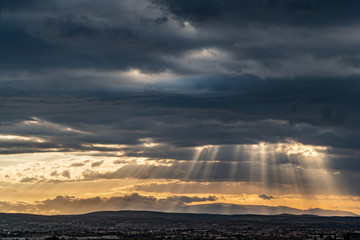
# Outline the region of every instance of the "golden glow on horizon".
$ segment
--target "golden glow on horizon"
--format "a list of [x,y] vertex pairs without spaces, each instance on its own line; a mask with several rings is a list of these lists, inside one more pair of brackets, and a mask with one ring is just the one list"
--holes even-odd
[[[10,194],[1,202],[7,202],[16,206],[21,198],[21,202],[31,205],[36,204],[46,199],[53,199],[58,196],[74,196],[74,198],[83,199],[94,198],[100,196],[101,198],[120,197],[133,194],[130,187],[128,190],[126,186],[142,185],[146,185],[149,181],[154,183],[165,184],[171,184],[173,181],[145,180],[125,179],[121,181],[109,180],[90,182],[52,183],[40,183],[37,187],[33,186],[29,189],[29,186],[22,184],[17,184],[6,187],[7,189],[1,188],[1,191],[6,194]],[[323,195],[315,195],[307,196],[294,194],[272,195],[270,200],[261,199],[258,194],[250,193],[231,194],[205,193],[188,193],[176,194],[165,192],[137,191],[141,196],[153,197],[159,199],[164,199],[175,196],[183,196],[204,198],[210,195],[218,197],[216,201],[206,201],[189,203],[186,205],[209,204],[217,203],[262,206],[271,206],[276,207],[281,206],[285,206],[302,210],[314,208],[320,208],[330,210],[335,210],[350,211],[354,213],[360,214],[360,210],[358,206],[359,198],[351,196]],[[50,209],[46,211],[41,212],[31,211],[28,212],[32,213],[51,214],[55,212],[58,214],[63,212]],[[93,211],[93,205],[89,204],[89,206],[83,206],[83,212],[88,212]],[[94,194],[87,193],[96,189],[103,190]],[[66,210],[66,201],[60,208]],[[115,208],[108,209],[109,210],[120,210]],[[23,207],[21,212],[27,211]],[[15,192],[11,189],[16,189],[19,191]],[[14,210],[7,212],[18,212]],[[93,201],[86,201],[90,203]]]
[[[232,156],[226,161],[218,159],[224,146],[216,145],[205,145],[192,148],[193,154],[193,160],[151,159],[144,157],[127,157],[125,152],[110,149],[123,149],[129,146],[118,144],[96,144],[82,145],[85,147],[104,148],[105,151],[96,150],[86,151],[33,153],[0,155],[0,201],[15,203],[19,201],[27,201],[31,202],[68,195],[78,198],[105,197],[129,195],[135,192],[145,196],[152,196],[158,198],[165,198],[171,196],[195,196],[202,197],[210,195],[217,195],[217,203],[276,206],[286,206],[300,209],[317,208],[352,211],[360,214],[358,203],[359,199],[350,196],[343,191],[339,191],[339,178],[342,173],[330,171],[327,165],[327,147],[305,145],[292,141],[277,144],[263,143],[248,145],[234,145],[230,148]],[[157,179],[151,178],[151,173],[156,171],[156,167],[163,167],[164,171],[171,171],[169,176],[180,176],[180,179]],[[231,167],[223,174],[229,179],[213,179],[218,170],[219,164],[227,164]],[[140,139],[140,146],[147,148],[154,148],[161,146],[151,138]],[[261,194],[269,195],[269,199],[259,198]],[[202,204],[211,202],[194,203],[191,204]],[[287,155],[287,159],[279,160]],[[128,170],[118,171],[123,168]],[[126,177],[121,177],[124,172]],[[145,179],[140,178],[145,175]]]

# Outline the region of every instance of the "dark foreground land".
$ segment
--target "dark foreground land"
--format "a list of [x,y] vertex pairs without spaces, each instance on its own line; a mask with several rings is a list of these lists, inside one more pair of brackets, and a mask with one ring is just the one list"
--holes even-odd
[[337,239],[348,239],[347,233],[360,230],[360,217],[322,217],[310,215],[275,215],[271,216],[255,215],[220,215],[167,213],[136,211],[120,211],[118,212],[98,212],[81,215],[67,215],[47,216],[23,214],[0,214],[0,239],[44,239],[48,238],[79,239],[316,239],[333,239],[336,234]]

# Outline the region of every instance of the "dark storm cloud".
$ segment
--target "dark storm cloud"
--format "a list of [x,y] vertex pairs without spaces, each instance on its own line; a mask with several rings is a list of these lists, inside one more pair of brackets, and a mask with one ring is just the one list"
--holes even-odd
[[176,16],[197,22],[202,23],[222,21],[228,21],[234,24],[247,24],[251,23],[270,24],[299,25],[311,26],[321,24],[321,25],[336,24],[347,24],[360,19],[355,9],[360,6],[358,2],[354,0],[348,1],[344,4],[334,0],[322,0],[318,1],[304,0],[296,0],[292,1],[280,0],[231,0],[227,1],[215,0],[204,1],[198,0],[193,1],[189,0],[181,0],[177,1],[165,0],[151,0],[156,4],[161,6],[168,11]]
[[[82,143],[128,144],[140,144],[139,139],[151,138],[156,142],[186,147],[211,144],[215,145],[230,144],[252,144],[260,142],[285,142],[289,137],[305,144],[330,146],[340,148],[358,148],[359,124],[359,109],[356,103],[360,101],[358,92],[360,87],[356,78],[344,79],[343,83],[333,79],[295,79],[291,81],[281,80],[262,80],[254,78],[214,79],[194,80],[188,84],[183,82],[182,93],[160,92],[108,94],[104,97],[100,91],[97,97],[87,96],[83,97],[51,98],[46,99],[35,97],[24,99],[9,97],[3,98],[1,112],[3,116],[1,130],[3,134],[44,137],[45,142],[34,143],[22,142],[24,147],[36,146],[40,148],[50,148],[62,143],[64,148],[79,148]],[[186,89],[196,89],[200,92],[205,89],[206,93],[186,93]],[[31,121],[31,116],[39,118],[38,123],[26,124],[26,121]],[[9,142],[7,146],[20,144]]]
[[[95,69],[99,70],[139,68],[149,72],[169,69],[183,74],[211,72],[215,66],[217,71],[237,73],[246,72],[264,77],[274,76],[319,75],[352,75],[359,64],[359,37],[357,33],[358,16],[356,10],[359,4],[353,0],[344,5],[334,1],[205,1],[150,1],[145,0],[127,1],[87,1],[83,2],[61,1],[45,1],[17,2],[2,1],[1,24],[0,32],[2,36],[0,48],[2,52],[1,65],[4,72],[15,74],[19,71],[43,73],[46,79],[55,73],[67,72],[64,80],[75,77],[68,69]],[[217,58],[211,65],[208,58],[192,62],[185,58],[191,51],[209,49],[224,51],[232,58],[226,60]],[[183,22],[189,20],[194,27],[188,26]],[[44,73],[44,68],[53,71]],[[311,65],[316,64],[316,68]]]
[[133,67],[154,70],[159,70],[171,67],[167,60],[162,59],[162,52],[174,53],[195,47],[201,47],[204,43],[194,38],[189,38],[180,34],[176,31],[182,27],[177,24],[167,24],[167,18],[146,0],[126,1],[92,1],[78,2],[70,1],[60,2],[51,0],[46,2],[38,1],[31,1],[31,4],[22,1],[18,3],[1,2],[2,9],[1,16],[1,32],[2,38],[0,47],[5,57],[1,58],[2,69],[12,71],[39,71],[46,68],[62,70],[64,68],[77,69],[81,68],[90,69],[127,69]]

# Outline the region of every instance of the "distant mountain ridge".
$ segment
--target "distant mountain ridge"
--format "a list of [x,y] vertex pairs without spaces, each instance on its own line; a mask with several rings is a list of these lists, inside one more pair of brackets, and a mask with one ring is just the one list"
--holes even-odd
[[346,211],[332,210],[327,210],[319,208],[315,208],[304,210],[283,206],[279,206],[275,207],[262,205],[245,205],[227,204],[216,203],[212,204],[205,204],[201,205],[187,206],[182,212],[197,213],[225,214],[229,215],[240,214],[248,214],[271,215],[287,214],[296,215],[302,215],[306,214],[322,216],[358,216],[357,214],[350,212]]
[[[241,205],[231,204],[215,203],[213,204],[207,204],[191,205],[185,206],[176,210],[164,209],[161,212],[156,209],[128,209],[117,211],[97,211],[81,214],[52,215],[53,217],[68,216],[100,215],[107,215],[118,216],[129,212],[134,213],[148,213],[181,214],[188,214],[199,215],[199,214],[231,216],[252,215],[266,216],[281,215],[294,215],[292,216],[310,215],[322,217],[356,217],[360,215],[347,211],[327,210],[319,208],[304,210],[283,206],[271,207],[273,206],[255,205]],[[8,215],[11,216],[19,215],[26,216],[35,216],[52,217],[48,215],[42,215],[19,213],[0,213],[0,219],[4,216]]]

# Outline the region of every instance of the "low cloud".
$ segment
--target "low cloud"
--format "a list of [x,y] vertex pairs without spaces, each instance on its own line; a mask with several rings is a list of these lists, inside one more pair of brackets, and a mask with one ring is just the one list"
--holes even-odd
[[108,198],[95,197],[91,198],[78,198],[71,196],[58,196],[55,198],[42,201],[38,201],[34,203],[28,203],[20,202],[14,203],[4,202],[0,202],[0,211],[5,212],[15,212],[38,213],[44,213],[44,214],[56,212],[67,213],[84,213],[88,212],[110,210],[114,211],[119,210],[159,210],[170,211],[171,209],[180,208],[186,206],[187,204],[199,202],[213,202],[217,200],[216,196],[201,197],[195,196],[191,197],[189,196],[176,196],[164,198],[158,198],[151,196],[144,196],[134,193],[134,194],[122,196],[116,196]]
[[67,178],[68,178],[72,177],[70,175],[70,171],[68,170],[64,170],[61,175]]
[[99,162],[95,162],[91,164],[91,167],[98,167],[102,165],[104,161],[97,161]]
[[274,198],[273,196],[264,194],[260,194],[259,196],[258,194],[258,197],[263,199],[266,200],[270,200]]
[[30,183],[38,181],[38,179],[34,177],[24,177],[26,178],[22,178],[20,181],[20,182],[25,183]]
[[[291,214],[314,214],[332,216],[356,216],[350,212],[316,209],[302,210],[281,206],[277,207],[244,205],[216,203],[217,196],[199,197],[177,196],[165,198],[158,198],[151,196],[144,196],[134,193],[135,194],[106,198],[97,197],[89,198],[78,198],[71,196],[60,196],[42,201],[37,201],[33,203],[17,202],[18,203],[0,202],[0,212],[15,212],[45,214],[54,214],[58,213],[65,214],[78,214],[96,211],[140,210],[151,211],[174,212],[209,213],[218,214],[282,214],[286,213]],[[204,203],[199,203],[208,201],[213,203]]]
[[75,162],[77,163],[73,163],[68,167],[81,167],[85,165],[85,163]]
[[215,196],[202,197],[202,198],[195,196],[196,197],[180,196],[175,196],[173,197],[168,197],[167,200],[173,202],[171,201],[176,201],[180,203],[187,203],[198,202],[211,201],[215,201],[219,199]]

